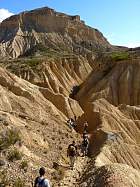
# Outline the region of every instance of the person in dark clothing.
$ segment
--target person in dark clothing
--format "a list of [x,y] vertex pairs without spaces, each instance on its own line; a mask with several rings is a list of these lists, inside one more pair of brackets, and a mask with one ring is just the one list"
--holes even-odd
[[74,114],[74,120],[76,123],[77,118]]
[[34,186],[35,187],[50,187],[50,185],[49,180],[44,177],[45,173],[45,168],[43,167],[41,167],[39,171],[40,176],[39,176],[35,179]]
[[72,144],[69,145],[67,151],[67,157],[71,158],[70,159],[70,167],[73,169],[77,154],[77,147],[75,141],[73,141]]
[[67,124],[70,128],[71,129],[75,129],[76,127],[76,123],[74,119],[72,118],[71,118],[67,120]]
[[87,132],[83,132],[83,139],[88,138],[88,136]]
[[82,132],[87,133],[88,131],[88,123],[86,121],[84,124],[84,131]]
[[82,148],[83,156],[87,156],[89,147],[89,141],[88,136],[87,136],[83,138],[82,144]]
[[73,122],[71,117],[70,119],[67,120],[67,124],[71,130],[73,127],[72,126]]

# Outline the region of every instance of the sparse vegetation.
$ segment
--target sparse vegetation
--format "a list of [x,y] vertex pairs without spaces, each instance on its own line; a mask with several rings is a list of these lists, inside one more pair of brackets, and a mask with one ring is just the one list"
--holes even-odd
[[127,52],[113,52],[113,54],[112,52],[110,56],[112,60],[117,61],[124,60],[128,60],[129,58],[129,53]]
[[28,167],[28,161],[27,160],[23,160],[21,163],[20,168],[23,169],[27,169]]
[[60,57],[60,56],[69,54],[71,52],[67,49],[66,48],[66,47],[61,45],[60,47],[59,45],[57,49],[48,47],[41,43],[39,43],[27,51],[24,55],[25,58],[25,56],[27,57],[31,56],[29,57],[37,56],[35,57],[40,56],[46,56],[50,58]]
[[25,182],[19,178],[14,182],[14,187],[25,187]]
[[19,134],[19,133],[20,132],[15,129],[10,129],[5,132],[1,134],[0,145],[0,150],[6,149],[7,148],[12,145],[14,145],[17,141],[21,141],[21,138]]
[[32,59],[28,59],[24,61],[24,64],[26,64],[31,67],[36,67],[41,61],[41,59],[35,58],[30,58]]
[[27,52],[23,55],[26,56],[34,56],[35,54],[35,53],[39,51],[40,52],[46,52],[47,51],[47,47],[46,47],[42,44],[40,43],[36,45],[30,49],[26,51]]
[[2,170],[1,172],[0,170],[0,187],[4,187],[8,185],[9,183],[8,179],[7,178],[7,174],[6,176],[7,171],[6,170]]
[[17,160],[21,160],[22,158],[22,153],[20,152],[15,148],[14,149],[9,151],[8,155],[7,159],[8,157],[8,160],[12,162]]

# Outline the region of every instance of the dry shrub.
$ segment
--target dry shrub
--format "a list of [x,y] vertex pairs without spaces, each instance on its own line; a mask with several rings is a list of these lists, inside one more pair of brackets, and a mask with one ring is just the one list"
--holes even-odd
[[9,151],[8,155],[7,159],[8,157],[8,160],[12,162],[17,160],[21,160],[22,158],[22,153],[20,152],[15,148],[14,149]]

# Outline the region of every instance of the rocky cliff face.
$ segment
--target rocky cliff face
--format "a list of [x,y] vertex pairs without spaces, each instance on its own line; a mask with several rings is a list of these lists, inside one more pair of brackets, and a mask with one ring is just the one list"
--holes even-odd
[[35,46],[41,43],[47,47],[50,47],[56,50],[64,50],[81,53],[83,51],[90,51],[95,50],[98,48],[110,48],[111,46],[99,31],[90,27],[85,25],[83,21],[81,21],[79,16],[69,16],[65,14],[56,12],[52,9],[46,7],[46,8],[37,9],[32,11],[22,13],[18,15],[13,16],[7,19],[0,24],[0,56],[5,57],[16,58],[24,54]]

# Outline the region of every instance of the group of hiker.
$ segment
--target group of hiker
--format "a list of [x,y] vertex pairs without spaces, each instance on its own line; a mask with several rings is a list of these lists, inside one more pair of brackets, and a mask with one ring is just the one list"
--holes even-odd
[[[88,124],[86,121],[84,124],[83,137],[81,138],[83,138],[82,142],[80,146],[82,155],[80,155],[79,148],[78,150],[79,146],[78,144],[77,146],[75,141],[74,141],[68,146],[67,153],[67,157],[69,157],[70,161],[70,167],[73,171],[74,164],[76,160],[77,157],[79,156],[83,156],[83,157],[88,155],[89,144],[88,129]],[[39,171],[39,175],[35,180],[33,186],[34,187],[50,187],[50,185],[49,180],[45,178],[45,168],[43,167],[41,167]],[[76,122],[76,117],[75,115],[73,120],[73,118],[71,118],[67,121],[67,125],[68,124],[70,128],[75,129],[77,125]]]
[[[70,161],[70,165],[71,169],[73,169],[75,161],[77,157],[77,156],[81,156],[75,141],[74,141],[68,146],[67,153],[67,157],[69,157]],[[80,146],[81,152],[83,157],[88,155],[89,144],[89,140],[87,128],[88,128],[88,124],[86,121],[84,124],[83,138],[82,142]]]

